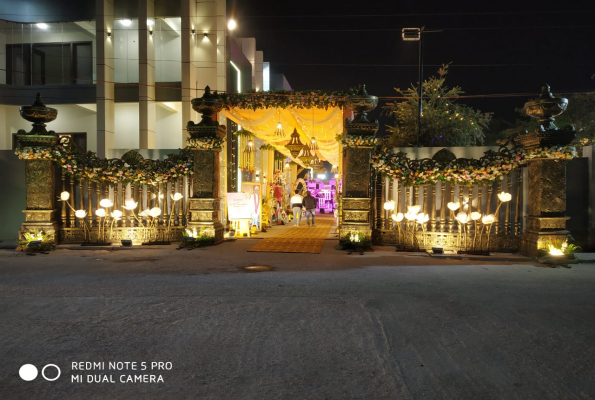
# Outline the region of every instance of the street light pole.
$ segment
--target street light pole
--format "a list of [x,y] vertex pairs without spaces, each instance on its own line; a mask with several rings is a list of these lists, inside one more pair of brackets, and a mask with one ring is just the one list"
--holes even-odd
[[421,147],[422,125],[422,107],[423,85],[423,38],[424,28],[423,25],[419,32],[419,72],[418,95],[418,128],[417,143],[417,147]]
[[425,30],[425,25],[420,28],[402,28],[402,39],[405,41],[419,41],[419,73],[418,96],[418,124],[417,143],[417,147],[422,147],[421,138],[422,140],[422,114],[423,110],[422,107],[423,85],[423,39],[424,33],[438,32],[442,32],[442,30]]

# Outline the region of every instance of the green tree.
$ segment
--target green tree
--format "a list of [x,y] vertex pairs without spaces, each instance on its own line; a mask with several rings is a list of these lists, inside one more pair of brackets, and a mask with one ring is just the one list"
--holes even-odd
[[[445,83],[449,65],[444,65],[438,71],[439,77],[434,76],[423,82],[422,119],[422,133],[420,142],[421,146],[471,146],[483,144],[484,138],[484,130],[488,127],[491,117],[491,113],[483,113],[470,107],[455,103],[457,99],[463,92],[460,87],[448,88]],[[405,100],[385,107],[384,112],[392,116],[396,120],[394,125],[387,125],[387,129],[391,134],[388,145],[393,147],[410,146],[417,146],[418,126],[418,86],[412,85],[408,90],[395,89]]]

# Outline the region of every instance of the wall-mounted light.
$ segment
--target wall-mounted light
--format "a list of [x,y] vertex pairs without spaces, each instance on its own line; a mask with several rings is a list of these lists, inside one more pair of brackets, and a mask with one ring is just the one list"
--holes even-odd
[[107,37],[110,38],[111,38],[111,31],[107,31]]
[[196,32],[195,29],[192,29],[191,32],[192,35],[194,36]]
[[203,37],[207,37],[208,35],[209,34],[205,32],[203,35],[205,36]]
[[154,35],[153,34],[153,32],[151,29],[149,32],[150,36]]
[[230,19],[228,22],[228,29],[230,30],[234,30],[237,26],[236,22],[234,21],[236,20]]

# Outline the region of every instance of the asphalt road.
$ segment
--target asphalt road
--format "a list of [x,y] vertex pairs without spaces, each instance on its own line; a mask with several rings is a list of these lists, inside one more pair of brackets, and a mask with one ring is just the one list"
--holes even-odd
[[[249,241],[196,250],[86,251],[60,251],[32,257],[0,250],[0,399],[476,399],[595,399],[595,264],[583,264],[565,268],[546,268],[528,263],[479,264],[474,262],[397,256],[391,252],[377,252],[361,256],[335,251],[330,240],[321,255],[246,253]],[[22,364],[35,364],[40,375],[28,383],[18,376]],[[60,367],[61,376],[51,383],[41,377],[41,368],[52,363]],[[237,267],[261,263],[277,268],[273,272],[243,273]],[[96,369],[86,370],[79,362],[96,362]],[[44,373],[50,379],[56,376],[56,368],[48,367]],[[89,376],[115,382],[89,383]],[[110,366],[110,362],[137,362],[136,366],[122,364]],[[81,376],[82,382],[72,382],[74,376]],[[135,378],[145,382],[120,382]]]

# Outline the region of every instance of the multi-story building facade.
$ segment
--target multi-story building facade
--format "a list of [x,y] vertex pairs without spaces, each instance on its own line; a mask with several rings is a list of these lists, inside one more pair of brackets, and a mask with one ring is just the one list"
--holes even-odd
[[[239,38],[229,29],[226,0],[99,0],[84,2],[38,0],[34,1],[3,2],[0,6],[0,133],[0,151],[8,161],[16,144],[15,135],[19,129],[28,129],[28,124],[19,115],[19,106],[31,104],[39,91],[47,105],[58,110],[58,118],[47,127],[61,135],[67,134],[84,150],[94,151],[101,157],[117,157],[131,149],[139,150],[146,157],[157,158],[185,145],[187,120],[199,121],[200,117],[191,107],[191,98],[202,96],[205,85],[216,91],[240,92],[251,89],[266,90],[271,89],[270,65],[264,61],[263,52],[257,50],[255,38]],[[227,176],[236,177],[237,168],[232,159],[227,160],[230,151],[222,151],[222,182],[228,182]],[[232,130],[238,128],[221,117],[220,123],[229,125],[229,144],[234,145]],[[278,88],[290,89],[286,79],[280,76]]]

